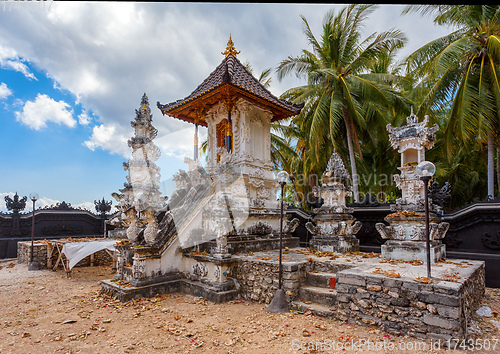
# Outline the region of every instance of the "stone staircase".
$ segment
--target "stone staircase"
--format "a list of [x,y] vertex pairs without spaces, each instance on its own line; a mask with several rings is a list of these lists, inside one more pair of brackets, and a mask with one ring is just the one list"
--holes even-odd
[[291,308],[304,312],[310,311],[313,314],[320,317],[331,318],[336,317],[337,299],[337,291],[335,290],[337,278],[336,273],[341,270],[338,265],[323,263],[315,263],[314,269],[306,274],[304,284],[300,287],[298,300],[292,302]]

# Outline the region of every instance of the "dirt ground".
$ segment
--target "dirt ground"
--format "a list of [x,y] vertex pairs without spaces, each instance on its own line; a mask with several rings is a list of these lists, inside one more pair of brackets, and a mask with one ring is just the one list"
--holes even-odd
[[[279,315],[267,313],[265,305],[243,301],[235,301],[223,304],[215,304],[192,296],[179,294],[167,295],[121,303],[100,292],[100,280],[112,278],[113,272],[110,267],[88,267],[74,268],[71,277],[67,277],[65,271],[28,271],[26,264],[17,264],[16,260],[0,261],[0,353],[202,353],[208,351],[212,353],[299,353],[336,352],[344,350],[349,352],[378,353],[446,352],[442,350],[423,348],[424,342],[415,338],[390,335],[377,329],[350,325],[338,321],[318,318],[309,314],[290,313]],[[500,321],[500,289],[488,289],[481,305],[490,307],[493,312],[493,317],[474,317],[470,327],[474,339],[490,344],[490,353],[500,353],[500,330],[493,321]],[[447,353],[465,353],[457,350],[446,350]]]

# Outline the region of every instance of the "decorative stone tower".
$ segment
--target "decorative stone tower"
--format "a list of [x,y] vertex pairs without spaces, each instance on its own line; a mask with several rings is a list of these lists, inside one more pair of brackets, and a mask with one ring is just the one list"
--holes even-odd
[[[391,210],[396,212],[387,216],[384,220],[389,223],[389,227],[382,223],[376,224],[376,228],[382,237],[387,240],[381,248],[383,258],[408,261],[417,260],[426,261],[426,245],[425,216],[422,212],[425,208],[424,188],[428,188],[415,172],[417,165],[425,160],[425,149],[433,148],[436,138],[435,133],[439,128],[436,123],[432,128],[427,127],[430,118],[426,115],[422,122],[418,122],[418,118],[412,111],[407,120],[407,125],[395,128],[388,123],[389,139],[393,148],[398,150],[401,155],[400,175],[395,175],[394,179],[398,188],[402,191],[402,197],[396,200],[396,204],[391,205]],[[445,245],[440,241],[445,235],[449,227],[449,223],[443,222],[434,212],[438,207],[429,199],[430,221],[431,258],[435,262],[445,256]]]
[[157,231],[157,222],[154,216],[156,211],[164,206],[166,197],[161,196],[160,187],[160,171],[155,162],[160,156],[160,150],[153,142],[158,130],[152,126],[152,116],[149,104],[148,98],[145,93],[142,98],[140,108],[136,112],[136,116],[131,125],[135,131],[134,135],[127,143],[132,149],[132,158],[123,164],[125,171],[129,171],[124,184],[125,188],[120,189],[121,194],[113,193],[112,195],[118,202],[117,209],[122,212],[122,219],[127,227],[126,235],[130,242],[137,243],[142,236],[147,244],[154,243]]
[[313,220],[314,224],[310,222],[306,223],[306,228],[314,235],[311,242],[311,248],[319,251],[328,252],[336,252],[345,253],[355,251],[359,251],[359,240],[354,236],[362,226],[361,222],[355,220],[352,214],[353,208],[346,207],[346,197],[352,195],[351,187],[347,185],[350,176],[338,154],[334,152],[331,157],[322,178],[322,185],[320,189],[320,194],[325,203],[319,208],[313,209],[315,216]]

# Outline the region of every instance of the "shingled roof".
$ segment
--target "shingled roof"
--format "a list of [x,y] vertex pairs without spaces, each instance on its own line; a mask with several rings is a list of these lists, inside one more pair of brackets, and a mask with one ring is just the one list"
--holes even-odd
[[236,57],[234,53],[230,51],[219,65],[190,95],[183,99],[167,104],[163,105],[158,102],[157,105],[164,115],[168,115],[192,123],[196,121],[201,125],[206,126],[205,120],[198,121],[196,117],[196,109],[200,107],[208,108],[217,103],[223,98],[223,95],[228,89],[232,97],[245,97],[256,103],[269,109],[273,112],[273,116],[272,121],[283,119],[293,115],[299,114],[304,104],[297,105],[276,97],[263,86],[245,67]]

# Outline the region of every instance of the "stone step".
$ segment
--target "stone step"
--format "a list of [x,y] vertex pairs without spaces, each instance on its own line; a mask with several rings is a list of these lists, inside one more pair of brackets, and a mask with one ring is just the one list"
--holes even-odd
[[336,309],[330,306],[327,306],[314,303],[310,303],[310,304],[299,301],[295,301],[291,303],[291,308],[295,310],[300,310],[298,311],[305,312],[310,311],[313,315],[324,318],[337,318]]
[[336,307],[337,303],[337,290],[327,288],[310,286],[304,286],[299,289],[299,299],[304,300],[302,301],[308,302],[334,307]]
[[334,261],[330,262],[319,261],[314,263],[314,270],[316,270],[320,272],[333,273],[337,273],[343,270],[351,268],[355,266],[356,265],[343,264],[339,264]]
[[336,279],[336,273],[324,272],[318,272],[312,271],[314,272],[308,272],[306,276],[306,285],[331,289],[331,280],[332,278]]

